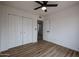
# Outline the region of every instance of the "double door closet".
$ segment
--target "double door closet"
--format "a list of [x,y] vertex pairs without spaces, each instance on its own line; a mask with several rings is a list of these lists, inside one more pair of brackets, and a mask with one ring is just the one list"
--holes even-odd
[[11,48],[21,45],[28,44],[26,43],[31,43],[32,41],[32,19],[27,17],[20,16],[11,14],[8,15],[9,21],[9,38],[8,43],[9,43],[8,47]]
[[[1,21],[1,26],[2,27],[1,30],[2,28],[1,35],[0,43],[1,41],[0,46],[0,51],[4,51],[8,49],[16,47],[22,45],[30,43],[34,42],[33,41],[33,21],[32,20],[34,19],[26,17],[13,14],[8,14],[7,17],[9,19],[5,19]],[[5,38],[5,35],[6,35],[7,38]],[[5,26],[5,27],[4,28],[4,26]],[[5,33],[5,34],[4,34],[4,33]]]

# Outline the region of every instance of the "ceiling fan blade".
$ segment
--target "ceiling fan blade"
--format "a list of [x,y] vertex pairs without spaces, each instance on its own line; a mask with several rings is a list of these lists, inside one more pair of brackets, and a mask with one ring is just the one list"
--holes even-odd
[[57,7],[59,5],[57,4],[48,4],[45,6],[50,7]]
[[37,3],[41,5],[44,5],[40,2],[38,1],[34,1]]
[[44,11],[47,12],[47,9]]
[[36,10],[42,7],[42,6],[38,7],[33,10]]

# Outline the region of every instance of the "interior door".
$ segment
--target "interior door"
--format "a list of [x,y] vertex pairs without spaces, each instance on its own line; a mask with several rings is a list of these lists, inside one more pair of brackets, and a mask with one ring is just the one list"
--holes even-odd
[[9,17],[9,42],[8,40],[9,46],[8,44],[9,48],[15,47],[21,45],[22,45],[22,34],[21,36],[22,28],[22,17],[15,15],[10,14]]
[[32,19],[25,17],[23,17],[23,44],[32,43]]
[[50,23],[48,19],[46,19],[45,18],[43,27],[44,35],[43,33],[44,39],[48,41],[50,38]]

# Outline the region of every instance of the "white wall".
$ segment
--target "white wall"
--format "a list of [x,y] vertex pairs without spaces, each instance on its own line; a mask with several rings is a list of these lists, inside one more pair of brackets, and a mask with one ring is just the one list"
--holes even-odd
[[33,22],[33,40],[32,38],[33,42],[37,42],[37,30],[34,29],[37,28],[37,19],[38,15],[32,14],[27,11],[25,11],[14,8],[2,5],[0,5],[0,51],[3,51],[8,49],[7,44],[8,46],[8,27],[9,29],[8,24],[8,14],[13,14],[26,17],[31,18],[32,18]]
[[[44,40],[46,40],[50,42],[55,43],[62,46],[69,48],[74,50],[79,51],[79,5],[74,5],[73,7],[67,8],[64,10],[60,10],[62,11],[53,14],[53,13],[49,15],[46,15],[44,21],[44,31],[43,29],[44,33]],[[50,31],[47,35],[46,37],[46,30],[49,30]],[[46,24],[46,19],[49,20]],[[46,27],[47,25],[48,23],[48,27]],[[48,35],[48,40],[47,38]]]

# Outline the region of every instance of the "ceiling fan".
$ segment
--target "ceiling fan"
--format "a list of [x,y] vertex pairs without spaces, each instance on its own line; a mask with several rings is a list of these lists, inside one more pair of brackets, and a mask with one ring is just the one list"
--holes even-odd
[[57,4],[48,4],[47,5],[48,1],[44,1],[40,2],[41,1],[34,1],[39,4],[40,4],[40,6],[36,8],[33,9],[36,10],[40,8],[42,8],[43,11],[47,12],[47,7],[57,7],[59,5]]

